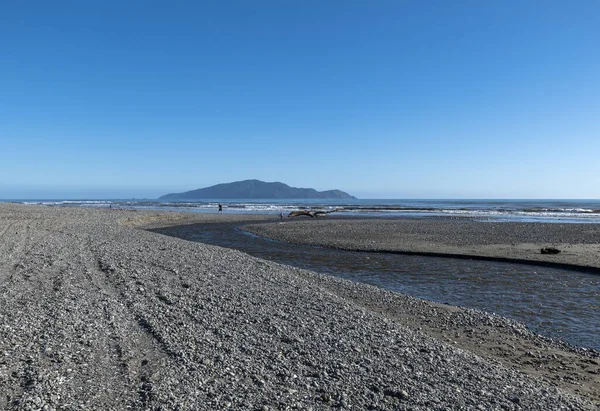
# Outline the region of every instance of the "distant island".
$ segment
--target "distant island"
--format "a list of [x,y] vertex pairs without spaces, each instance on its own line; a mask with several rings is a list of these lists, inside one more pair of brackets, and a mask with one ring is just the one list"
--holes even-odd
[[332,190],[320,191],[310,188],[298,188],[292,187],[280,182],[265,182],[253,179],[229,183],[225,183],[181,193],[172,193],[160,197],[159,200],[185,200],[208,199],[355,199],[357,198],[345,192],[338,190]]

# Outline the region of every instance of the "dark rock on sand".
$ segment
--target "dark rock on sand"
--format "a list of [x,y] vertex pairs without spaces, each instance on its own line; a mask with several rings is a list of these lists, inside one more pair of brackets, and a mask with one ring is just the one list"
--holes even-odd
[[559,254],[560,252],[560,250],[556,248],[552,247],[545,247],[540,250],[541,252],[541,254]]

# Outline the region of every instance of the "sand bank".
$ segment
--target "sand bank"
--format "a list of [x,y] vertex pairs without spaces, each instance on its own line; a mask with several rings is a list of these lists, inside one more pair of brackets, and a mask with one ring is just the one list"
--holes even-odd
[[[530,335],[522,325],[497,316],[430,303],[365,285],[357,284],[257,259],[236,251],[186,241],[141,230],[138,226],[159,226],[238,217],[23,206],[0,204],[0,409],[245,409],[251,410],[286,409],[487,409],[592,410],[598,407],[597,383],[598,359],[588,352],[565,351],[558,345]],[[498,350],[511,350],[510,344],[531,344],[530,363],[563,361],[562,352],[574,363],[587,364],[586,369],[556,381],[531,376],[506,363],[457,347],[454,331],[469,326],[476,341],[480,332],[497,335]],[[411,326],[417,319],[453,338],[447,341]]]
[[[477,221],[465,219],[423,219],[419,220],[385,219],[328,218],[320,220],[286,220],[284,224],[271,224],[251,225],[244,227],[249,231],[279,240],[295,243],[317,245],[352,250],[410,253],[428,255],[446,255],[459,257],[484,258],[565,266],[591,271],[600,272],[600,224],[523,223],[509,222],[498,223]],[[557,254],[543,254],[539,251],[545,247],[554,247],[561,251]]]

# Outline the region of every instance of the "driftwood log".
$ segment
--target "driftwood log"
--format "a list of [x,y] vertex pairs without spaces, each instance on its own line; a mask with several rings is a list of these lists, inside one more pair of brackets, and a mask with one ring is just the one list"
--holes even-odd
[[302,210],[290,212],[288,215],[288,217],[308,216],[312,218],[317,217],[324,216],[327,214],[334,212],[339,211],[339,209],[333,209],[335,210],[325,211],[318,211]]

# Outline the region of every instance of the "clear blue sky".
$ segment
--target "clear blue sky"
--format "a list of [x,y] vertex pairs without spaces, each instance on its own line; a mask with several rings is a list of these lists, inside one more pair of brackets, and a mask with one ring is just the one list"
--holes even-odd
[[0,2],[0,198],[102,198],[149,197],[250,178],[324,190],[338,188],[363,198],[600,198],[600,2],[596,0],[384,1],[50,1]]

